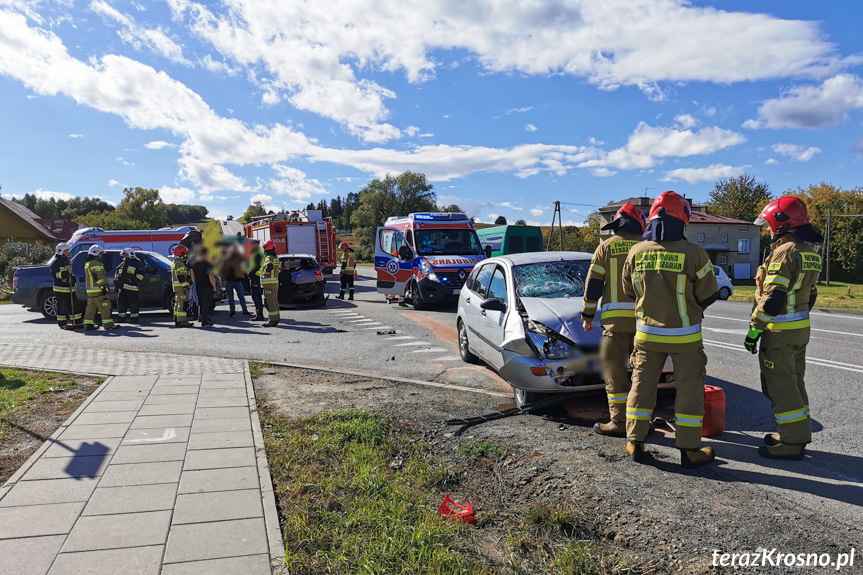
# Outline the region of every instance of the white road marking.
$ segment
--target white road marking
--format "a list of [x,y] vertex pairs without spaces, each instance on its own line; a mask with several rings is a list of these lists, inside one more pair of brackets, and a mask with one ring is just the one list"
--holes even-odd
[[393,337],[389,337],[385,340],[388,341],[400,340],[409,339],[417,339],[413,336],[397,336]]
[[360,329],[362,330],[374,329],[379,330],[391,330],[392,326],[380,325],[381,326],[366,327]]
[[348,309],[346,310],[327,310],[327,313],[336,314],[348,314],[357,313],[352,309]]
[[[852,372],[859,373],[863,370],[863,366],[852,364],[817,358],[807,357],[806,360],[808,365],[817,365],[823,367],[829,367]],[[702,340],[706,345],[710,345],[733,351],[739,351],[749,353],[742,345],[737,345],[724,342],[706,340]]]
[[177,437],[176,428],[168,428],[163,432],[163,436],[159,438],[146,438],[131,440],[128,441],[128,443],[144,442],[153,442],[166,441]]
[[[844,332],[832,330],[821,329],[813,328],[809,328],[814,332],[820,332],[836,334],[841,335],[848,335],[860,337],[863,337],[863,334],[859,333]],[[732,321],[739,321],[748,322],[751,320],[748,318],[744,319],[740,318],[732,318],[721,316],[706,315],[703,317],[721,319]],[[818,314],[821,315],[827,315],[825,314]],[[809,313],[812,315],[812,312]]]
[[376,321],[371,319],[365,318],[361,319],[351,320],[346,323],[354,323],[368,322],[372,322]]
[[415,346],[421,346],[428,345],[428,343],[426,342],[417,341],[413,342],[408,342],[399,344],[395,344],[393,347]]
[[810,315],[817,315],[834,318],[843,319],[863,320],[863,316],[859,316],[847,315],[839,313],[810,312]]
[[461,361],[461,357],[456,355],[452,355],[448,356],[444,356],[436,358],[430,358],[426,361],[432,362],[445,361]]
[[737,335],[746,334],[746,330],[740,330],[721,328],[714,328],[703,326],[702,325],[702,329],[706,331],[710,331],[720,333],[732,334]]
[[417,350],[410,352],[413,353],[435,353],[446,352],[447,350],[443,348],[439,348],[435,347],[437,348],[433,348],[421,350]]

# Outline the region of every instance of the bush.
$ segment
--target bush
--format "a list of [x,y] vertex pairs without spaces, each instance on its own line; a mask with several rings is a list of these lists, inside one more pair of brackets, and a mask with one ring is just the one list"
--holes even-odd
[[53,256],[53,249],[43,244],[33,243],[27,244],[8,242],[0,250],[0,277],[4,278],[7,283],[11,283],[14,272],[14,268],[18,266],[44,264]]

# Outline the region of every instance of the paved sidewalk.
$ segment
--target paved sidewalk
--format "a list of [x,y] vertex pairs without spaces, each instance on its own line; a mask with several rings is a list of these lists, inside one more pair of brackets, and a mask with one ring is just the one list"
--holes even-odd
[[246,362],[240,362],[241,373],[182,375],[126,375],[109,378],[0,490],[0,572],[19,575],[118,574],[267,574],[284,563],[284,553],[258,419],[254,408],[254,394]]

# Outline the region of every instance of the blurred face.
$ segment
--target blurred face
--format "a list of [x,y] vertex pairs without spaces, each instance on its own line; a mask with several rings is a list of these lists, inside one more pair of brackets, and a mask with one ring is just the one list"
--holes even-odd
[[65,249],[64,251],[63,249],[63,256],[68,257],[69,257],[70,253],[69,249]]

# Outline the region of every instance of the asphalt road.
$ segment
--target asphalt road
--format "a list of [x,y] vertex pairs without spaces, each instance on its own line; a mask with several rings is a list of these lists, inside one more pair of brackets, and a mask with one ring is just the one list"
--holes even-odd
[[[170,329],[170,313],[151,311],[142,314],[142,325],[109,332],[63,332],[39,314],[13,305],[0,306],[0,353],[4,343],[30,343],[228,357],[332,367],[398,377],[458,384],[490,391],[509,392],[509,386],[486,367],[462,364],[457,351],[454,308],[443,308],[420,312],[385,303],[368,277],[371,268],[361,268],[355,301],[330,300],[324,308],[282,311],[283,323],[276,329],[263,328],[240,315],[229,319],[226,303],[219,306],[214,317],[216,328]],[[705,442],[716,449],[720,461],[711,473],[720,480],[764,484],[767,497],[773,492],[799,505],[801,515],[827,515],[840,524],[841,537],[863,544],[861,535],[863,491],[863,317],[814,311],[812,339],[808,348],[807,384],[815,434],[804,462],[766,462],[755,454],[763,434],[775,430],[769,402],[760,392],[757,359],[743,349],[750,304],[719,301],[709,309],[704,324],[705,348],[709,359],[707,383],[722,386],[727,396],[726,433]],[[595,393],[588,402],[597,418],[602,416],[604,398]],[[670,454],[671,441],[661,437],[656,440]],[[330,280],[326,290],[335,296],[338,284]]]

